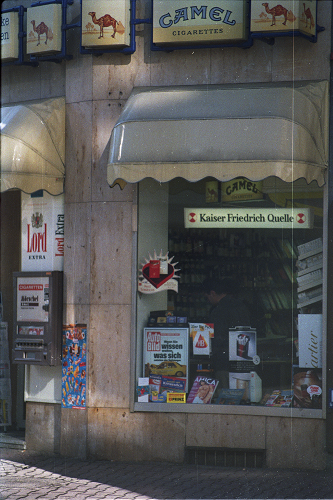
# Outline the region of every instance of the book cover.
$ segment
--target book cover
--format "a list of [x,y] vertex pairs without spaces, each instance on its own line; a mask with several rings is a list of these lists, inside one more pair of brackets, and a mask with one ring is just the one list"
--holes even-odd
[[244,389],[222,389],[219,394],[217,400],[216,398],[215,404],[222,405],[240,405],[242,399],[244,395]]
[[187,403],[209,404],[211,401],[215,391],[218,384],[218,381],[212,378],[207,377],[203,376],[197,376],[194,381],[187,400]]

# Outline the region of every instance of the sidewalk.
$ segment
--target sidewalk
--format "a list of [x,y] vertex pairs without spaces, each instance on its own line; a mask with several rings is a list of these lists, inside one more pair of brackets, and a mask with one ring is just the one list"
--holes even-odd
[[1,465],[0,470],[0,499],[16,500],[20,499],[31,500],[106,500],[121,499],[125,500],[174,499],[333,499],[333,468],[324,471],[277,470],[263,469],[225,468],[206,466],[182,465],[166,463],[128,463],[105,461],[94,461],[70,459],[57,456],[48,457],[39,455],[20,449],[0,448]]

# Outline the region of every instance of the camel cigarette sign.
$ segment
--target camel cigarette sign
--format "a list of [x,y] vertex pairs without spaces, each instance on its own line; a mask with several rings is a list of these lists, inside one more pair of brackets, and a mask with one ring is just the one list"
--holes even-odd
[[61,52],[61,26],[62,12],[60,4],[48,4],[50,5],[45,5],[33,7],[27,9],[27,54],[39,54]]
[[156,44],[208,44],[219,43],[229,41],[240,41],[246,39],[245,19],[246,15],[246,2],[242,0],[207,0],[203,3],[197,3],[192,0],[185,0],[181,2],[170,0],[153,0],[153,42]]
[[104,47],[124,47],[130,45],[130,0],[102,0],[97,2],[94,0],[82,0],[82,46],[89,48]]
[[317,0],[284,0],[279,3],[275,1],[267,2],[262,3],[262,0],[251,0],[251,30],[253,33],[260,32],[280,32],[296,30],[313,37],[316,33],[316,22]]
[[12,60],[18,59],[19,53],[19,48],[18,37],[19,27],[18,12],[9,12],[7,13],[1,13],[1,60],[4,62]]
[[226,209],[184,208],[184,224],[185,228],[265,228],[306,229],[313,228],[313,211],[308,208],[281,209],[277,208],[270,209],[266,208],[240,209]]

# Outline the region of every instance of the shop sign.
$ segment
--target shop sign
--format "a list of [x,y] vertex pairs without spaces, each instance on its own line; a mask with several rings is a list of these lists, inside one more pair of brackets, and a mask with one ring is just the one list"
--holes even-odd
[[1,13],[1,58],[2,62],[18,59],[19,55],[19,43],[18,39],[19,27],[19,17],[18,12],[10,12],[6,13]]
[[184,0],[181,2],[174,0],[153,0],[153,43],[158,45],[171,44],[213,44],[230,41],[237,42],[237,41],[246,40],[246,25],[245,21],[246,11],[246,1],[240,0],[207,0],[203,3],[197,3],[194,1]]
[[268,33],[285,32],[297,30],[307,35],[312,36],[316,35],[316,27],[317,21],[316,17],[317,7],[317,0],[284,0],[282,4],[278,4],[275,2],[267,2],[263,3],[262,0],[251,0],[251,32],[258,33],[263,32]]
[[169,258],[167,254],[163,256],[162,251],[158,256],[155,251],[153,258],[150,254],[148,259],[142,265],[138,285],[138,291],[142,293],[149,294],[155,293],[167,290],[173,290],[178,293],[178,283],[176,273],[179,270],[175,268],[176,263],[172,264],[173,257]]
[[[45,323],[43,322],[48,322],[48,308],[46,307],[49,302],[49,277],[19,277],[17,280],[17,321],[38,322]],[[18,331],[19,334],[26,332]]]
[[257,200],[263,198],[262,185],[262,181],[255,182],[249,180],[245,178],[238,178],[231,181],[222,183],[222,202],[247,201]]
[[299,366],[305,368],[322,368],[322,314],[298,314],[298,335],[299,357]]
[[308,229],[313,227],[313,211],[308,208],[282,209],[273,208],[233,209],[224,208],[218,209],[196,208],[184,208],[184,220],[185,228],[259,228],[263,228]]
[[94,0],[82,0],[82,46],[95,48],[102,47],[122,47],[130,45],[130,0],[101,0],[97,2]]
[[62,8],[60,4],[51,4],[27,8],[27,54],[35,54],[61,52],[62,36],[61,28],[62,12]]
[[22,193],[21,214],[22,239],[21,248],[21,271],[63,271],[64,247],[64,195],[54,197],[45,192],[42,197],[35,197]]

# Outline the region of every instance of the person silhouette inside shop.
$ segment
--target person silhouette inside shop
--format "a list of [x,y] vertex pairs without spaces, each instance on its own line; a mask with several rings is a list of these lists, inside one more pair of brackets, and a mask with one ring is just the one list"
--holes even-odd
[[209,315],[209,323],[214,323],[214,337],[212,340],[212,352],[211,363],[214,370],[215,377],[219,382],[219,388],[229,388],[229,374],[228,370],[229,356],[229,329],[238,326],[250,326],[250,315],[246,306],[241,300],[236,297],[237,293],[237,287],[234,281],[228,278],[219,279],[211,278],[207,278],[202,284],[202,290],[212,306]]

